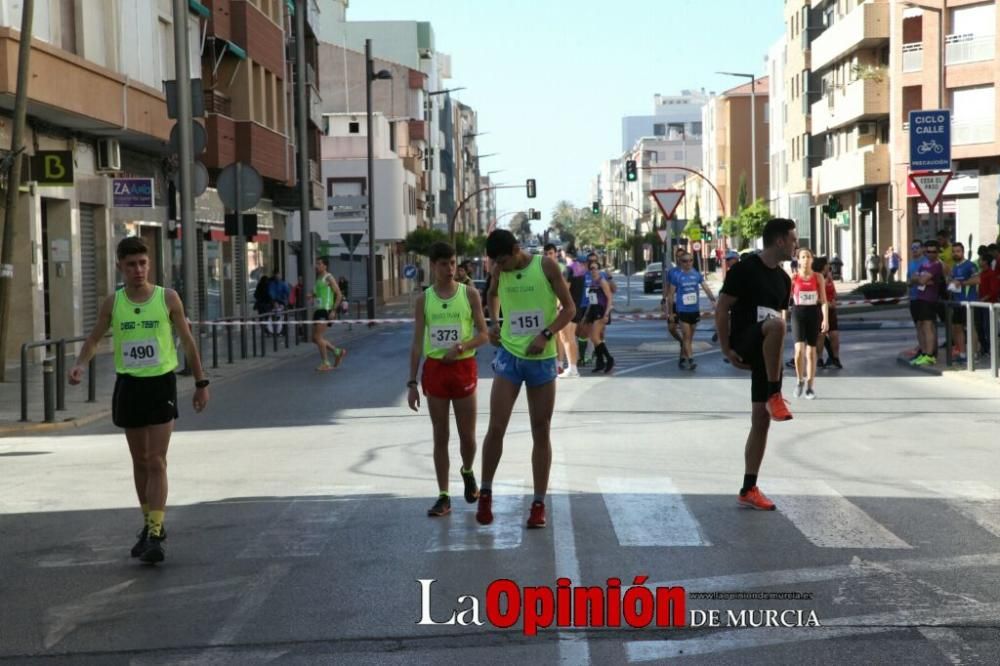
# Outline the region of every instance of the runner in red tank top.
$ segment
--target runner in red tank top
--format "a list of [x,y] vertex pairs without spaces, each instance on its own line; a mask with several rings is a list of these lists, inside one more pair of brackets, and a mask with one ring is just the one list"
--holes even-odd
[[[832,267],[826,257],[817,257],[813,263],[813,271],[822,277],[825,283],[826,298],[828,306],[827,316],[823,318],[827,323],[825,334],[821,329],[817,343],[817,366],[822,369],[843,369],[839,359],[840,345],[840,337],[838,315],[836,307],[836,290],[832,276]],[[823,356],[824,346],[828,357],[824,363]]]
[[806,399],[816,399],[813,387],[817,362],[817,343],[820,332],[826,332],[829,318],[825,282],[823,278],[812,270],[813,256],[809,249],[799,249],[798,260],[798,272],[794,277],[792,283],[792,306],[791,310],[792,334],[795,341],[795,367],[797,382],[795,393],[796,397],[802,397],[804,390]]

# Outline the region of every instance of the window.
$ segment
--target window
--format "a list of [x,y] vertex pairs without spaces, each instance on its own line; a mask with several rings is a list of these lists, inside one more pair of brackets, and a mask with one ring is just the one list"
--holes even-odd
[[666,136],[666,125],[662,123],[656,123],[653,127],[653,132],[654,136]]
[[763,116],[764,116],[763,120],[765,124],[769,124],[769,102],[764,102]]
[[360,134],[360,123],[356,121],[351,121],[348,125],[348,132],[351,134]]

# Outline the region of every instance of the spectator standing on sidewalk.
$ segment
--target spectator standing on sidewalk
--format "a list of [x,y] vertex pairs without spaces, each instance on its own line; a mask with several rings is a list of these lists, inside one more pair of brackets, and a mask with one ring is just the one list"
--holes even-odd
[[873,245],[869,254],[866,260],[866,267],[871,283],[877,282],[881,265],[881,261],[877,251],[876,246]]
[[911,278],[911,282],[917,289],[915,318],[917,322],[919,345],[918,355],[911,361],[911,365],[918,366],[932,365],[936,362],[937,342],[937,328],[936,323],[942,309],[941,296],[945,286],[946,269],[943,263],[938,259],[939,249],[937,242],[931,239],[924,244],[924,258],[917,271]]
[[920,329],[917,317],[918,305],[918,301],[917,297],[919,292],[918,285],[914,282],[914,278],[919,272],[920,267],[924,260],[923,242],[917,240],[912,243],[910,248],[911,254],[907,269],[907,278],[909,282],[909,309],[912,321],[914,325],[917,338],[917,346],[912,355],[913,360],[920,355]]
[[[952,252],[955,263],[948,286],[952,300],[960,304],[978,300],[978,291],[977,286],[980,280],[976,266],[973,262],[965,258],[965,249],[963,243],[957,242],[952,245]],[[966,331],[969,324],[965,305],[960,305],[952,309],[952,332],[959,354],[953,359],[957,363],[966,363],[968,354],[976,351],[966,349]]]
[[890,245],[885,252],[883,266],[884,270],[883,277],[886,282],[895,282],[898,271],[900,267],[901,259],[899,253],[895,250],[894,246]]

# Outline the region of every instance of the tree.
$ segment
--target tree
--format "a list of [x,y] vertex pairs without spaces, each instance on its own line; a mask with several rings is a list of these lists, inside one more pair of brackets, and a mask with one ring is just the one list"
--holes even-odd
[[729,217],[725,219],[717,222],[721,235],[732,238],[737,236],[741,233],[739,217]]
[[745,172],[741,172],[739,184],[738,204],[737,209],[737,214],[746,208],[749,197],[747,190],[747,180]]
[[739,213],[739,224],[740,232],[743,237],[747,241],[761,237],[765,226],[773,217],[768,207],[763,199],[759,199]]
[[558,202],[553,210],[549,224],[549,228],[555,231],[563,242],[572,240],[575,236],[573,230],[579,220],[580,212],[569,200],[563,200]]
[[405,245],[407,252],[424,256],[428,256],[430,246],[436,242],[447,242],[448,238],[447,234],[441,230],[424,227],[418,227],[408,234],[405,239]]
[[508,226],[509,230],[522,242],[531,235],[531,224],[527,217],[526,213],[522,212],[517,212],[512,218]]
[[696,197],[695,202],[695,209],[694,216],[691,221],[700,226],[703,224],[700,211],[700,202]]

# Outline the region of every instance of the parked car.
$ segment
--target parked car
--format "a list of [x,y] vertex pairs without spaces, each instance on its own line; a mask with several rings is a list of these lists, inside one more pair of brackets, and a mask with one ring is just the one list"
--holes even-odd
[[663,286],[663,278],[662,263],[658,262],[652,262],[646,266],[643,275],[643,291],[647,294],[657,290],[662,290]]

